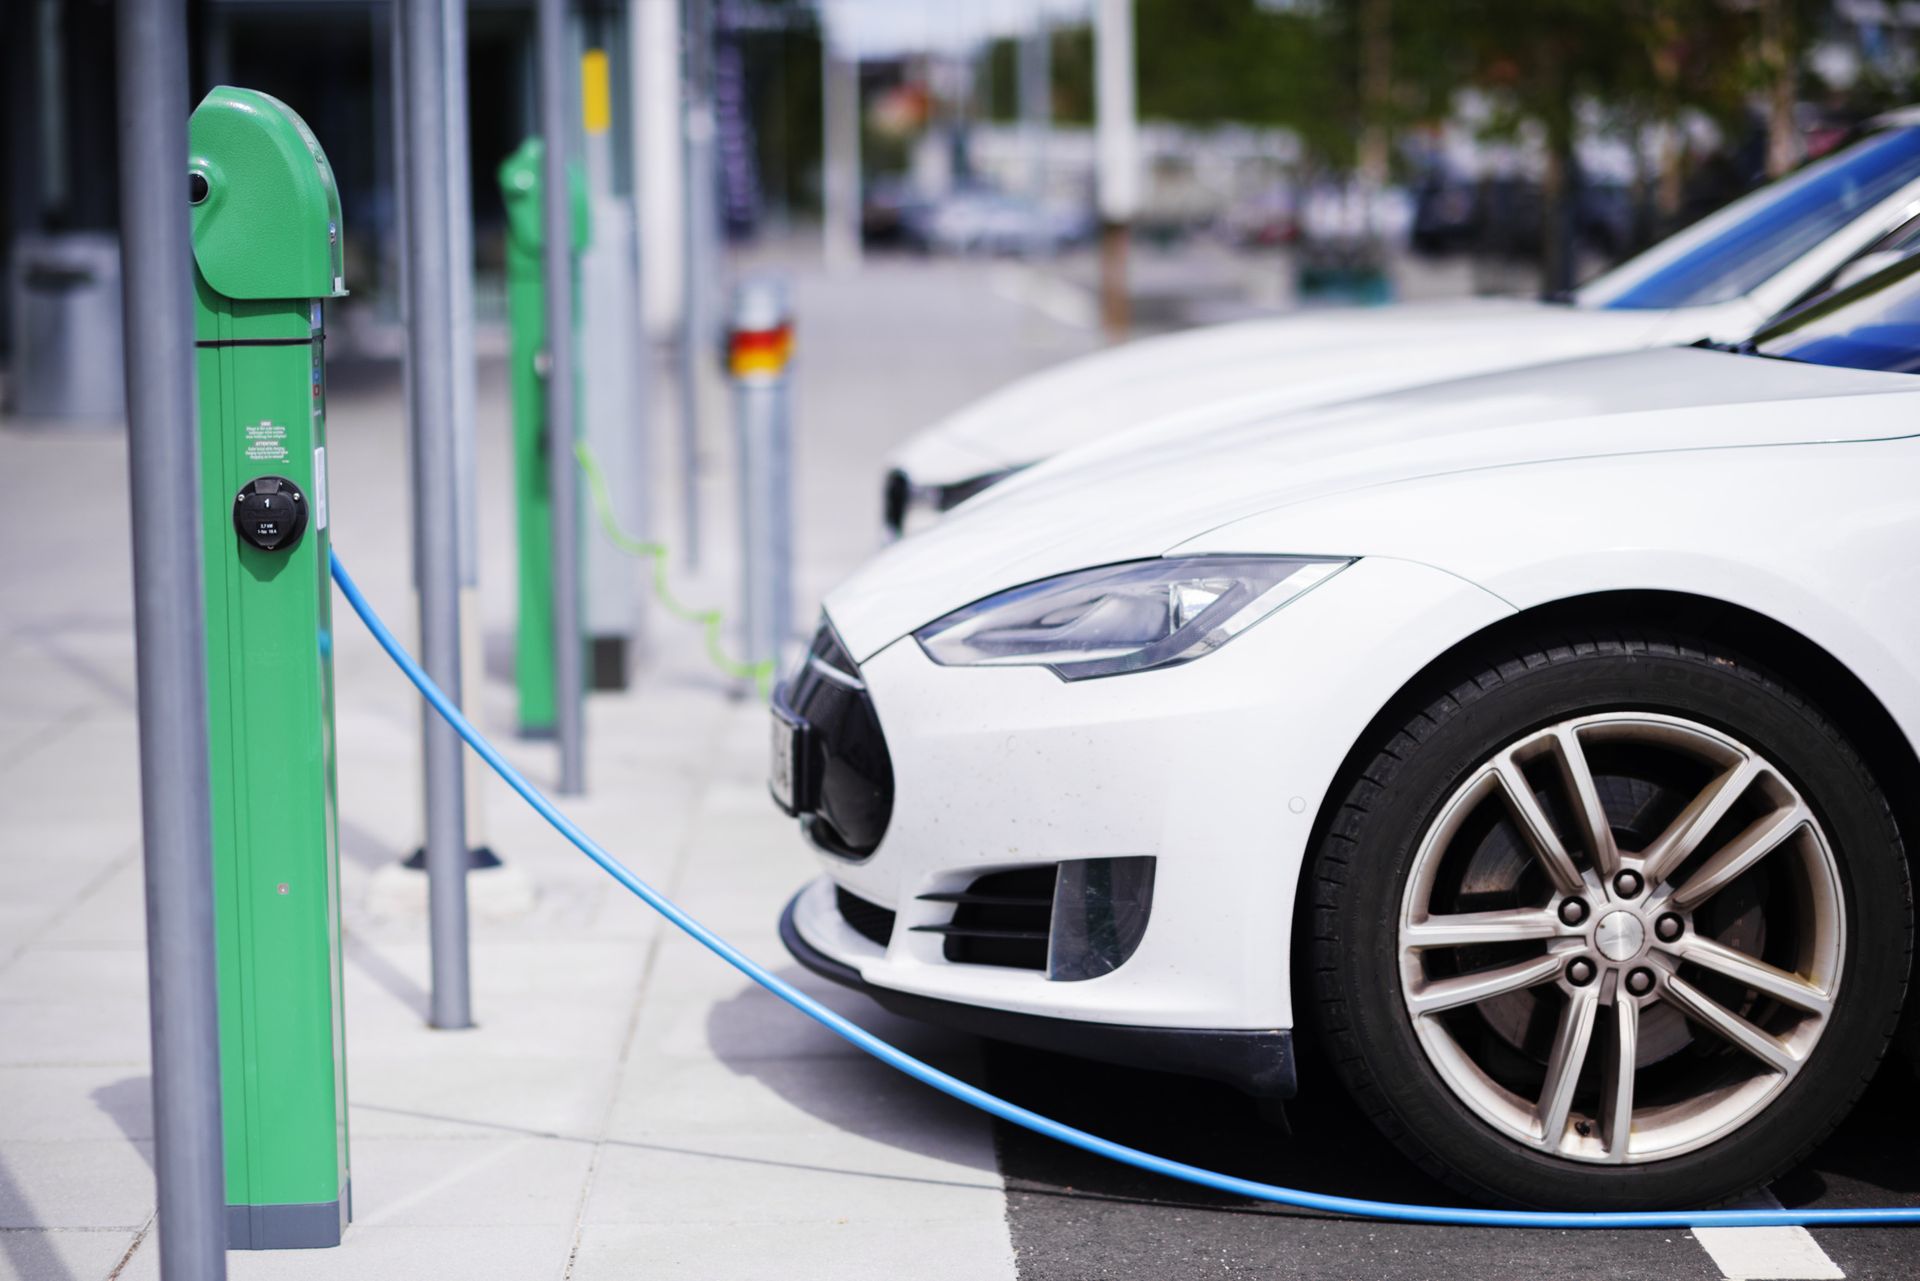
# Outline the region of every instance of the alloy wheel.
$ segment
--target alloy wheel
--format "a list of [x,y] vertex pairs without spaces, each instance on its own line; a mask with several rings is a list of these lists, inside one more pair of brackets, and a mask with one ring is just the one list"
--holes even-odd
[[1425,1055],[1457,1099],[1507,1138],[1553,1156],[1583,1162],[1629,1164],[1668,1158],[1706,1146],[1754,1121],[1802,1069],[1827,1026],[1843,973],[1846,909],[1838,867],[1822,823],[1790,779],[1750,745],[1705,724],[1644,711],[1575,717],[1527,734],[1473,768],[1442,807],[1413,859],[1399,915],[1398,948],[1403,1005]]

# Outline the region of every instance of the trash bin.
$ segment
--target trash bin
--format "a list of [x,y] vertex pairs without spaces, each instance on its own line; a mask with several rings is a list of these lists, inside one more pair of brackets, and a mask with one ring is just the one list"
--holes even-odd
[[13,341],[8,386],[11,413],[26,418],[113,423],[124,421],[121,261],[117,236],[101,232],[23,234],[15,240],[9,284]]

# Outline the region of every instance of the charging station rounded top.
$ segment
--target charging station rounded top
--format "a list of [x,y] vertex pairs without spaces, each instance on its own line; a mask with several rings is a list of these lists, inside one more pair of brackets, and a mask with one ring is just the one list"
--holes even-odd
[[332,169],[317,139],[294,111],[268,94],[222,85],[212,90],[194,111],[189,122],[189,197],[192,202],[193,248],[200,271],[210,288],[230,298],[259,300],[334,297],[345,295],[339,194]]

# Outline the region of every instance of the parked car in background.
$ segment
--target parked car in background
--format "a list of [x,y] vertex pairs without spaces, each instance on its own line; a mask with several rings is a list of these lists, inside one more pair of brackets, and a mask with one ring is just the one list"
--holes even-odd
[[956,505],[1023,467],[1079,445],[1184,410],[1200,425],[1208,406],[1264,405],[1274,411],[1554,359],[1708,339],[1731,340],[1835,282],[1853,262],[1920,212],[1920,107],[1880,117],[1861,140],[1739,200],[1585,285],[1567,302],[1485,299],[1351,311],[1315,311],[1178,333],[1111,348],[1023,379],[908,438],[888,459],[882,518],[894,533]]
[[813,845],[820,874],[787,907],[782,938],[800,962],[901,1012],[1079,1055],[1213,1077],[1270,1097],[1294,1090],[1296,1036],[1313,1036],[1358,1104],[1413,1160],[1476,1198],[1593,1210],[1709,1205],[1771,1180],[1831,1131],[1872,1075],[1903,1010],[1913,939],[1910,851],[1920,847],[1920,517],[1920,258],[1907,258],[1739,343],[1591,356],[1194,428],[1152,427],[1039,465],[878,557],[829,595],[811,652],[775,698],[771,789]]
[[[1415,191],[1410,243],[1414,251],[1431,256],[1493,252],[1515,259],[1537,259],[1541,250],[1544,226],[1544,199],[1538,181],[1520,176],[1486,177],[1473,181],[1437,172],[1423,181]],[[1583,181],[1576,190],[1572,215],[1576,251],[1588,250],[1610,260],[1619,258],[1632,246],[1634,215],[1629,191],[1616,182]]]
[[1051,207],[1030,198],[983,187],[966,187],[928,204],[923,215],[923,239],[930,250],[952,254],[1053,254],[1089,239],[1094,228],[1089,214]]

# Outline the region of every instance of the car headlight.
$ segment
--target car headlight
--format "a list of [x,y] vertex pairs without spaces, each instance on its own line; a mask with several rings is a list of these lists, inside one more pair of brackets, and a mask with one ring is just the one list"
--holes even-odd
[[1191,556],[1131,562],[1066,574],[1004,591],[946,615],[916,632],[915,638],[933,662],[947,666],[1044,666],[1068,681],[1174,666],[1202,657],[1349,564],[1351,560],[1270,556]]

